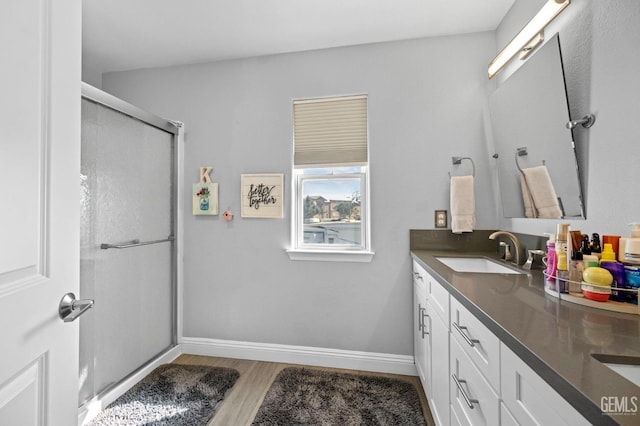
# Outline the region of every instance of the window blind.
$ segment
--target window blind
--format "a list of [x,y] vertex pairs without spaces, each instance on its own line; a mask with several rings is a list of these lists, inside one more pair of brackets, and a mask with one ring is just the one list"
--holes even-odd
[[367,145],[367,96],[349,96],[341,97],[294,101],[294,167],[323,166],[358,165],[366,164],[368,160]]

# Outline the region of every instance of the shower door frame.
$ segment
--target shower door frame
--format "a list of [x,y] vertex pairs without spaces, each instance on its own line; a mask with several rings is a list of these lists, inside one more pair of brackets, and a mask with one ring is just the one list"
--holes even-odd
[[184,133],[184,127],[182,122],[165,119],[143,110],[125,101],[86,83],[82,81],[81,92],[81,98],[98,104],[173,135],[173,151],[171,203],[171,222],[174,237],[172,253],[171,272],[172,302],[172,344],[162,353],[151,359],[124,378],[120,382],[101,391],[91,399],[79,407],[78,425],[82,425],[85,419],[88,419],[119,397],[131,387],[158,366],[164,363],[170,362],[180,355],[180,344],[182,325],[181,301],[182,291],[182,271],[181,264],[178,260],[182,251],[181,203],[182,195],[181,187],[182,181],[182,164]]

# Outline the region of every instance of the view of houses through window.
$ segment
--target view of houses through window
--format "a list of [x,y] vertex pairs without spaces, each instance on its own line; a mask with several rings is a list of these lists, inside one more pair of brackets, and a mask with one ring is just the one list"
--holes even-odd
[[362,243],[362,227],[361,223],[362,205],[361,197],[363,180],[360,167],[343,168],[319,169],[306,169],[300,177],[302,190],[301,197],[303,217],[303,244],[335,244],[360,247]]

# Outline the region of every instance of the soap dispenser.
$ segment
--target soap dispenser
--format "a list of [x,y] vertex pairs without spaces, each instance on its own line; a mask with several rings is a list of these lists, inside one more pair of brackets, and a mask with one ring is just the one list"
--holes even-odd
[[619,250],[618,259],[622,262],[633,264],[640,264],[640,223],[631,223],[631,236],[627,238],[621,238],[619,244]]

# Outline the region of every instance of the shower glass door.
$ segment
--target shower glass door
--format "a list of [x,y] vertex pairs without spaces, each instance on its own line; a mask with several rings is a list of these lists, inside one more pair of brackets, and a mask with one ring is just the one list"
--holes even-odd
[[81,245],[80,298],[95,300],[94,309],[82,317],[80,324],[80,383],[79,406],[117,384],[148,362],[174,346],[176,341],[175,260],[175,134],[89,99],[82,98],[81,202]]

